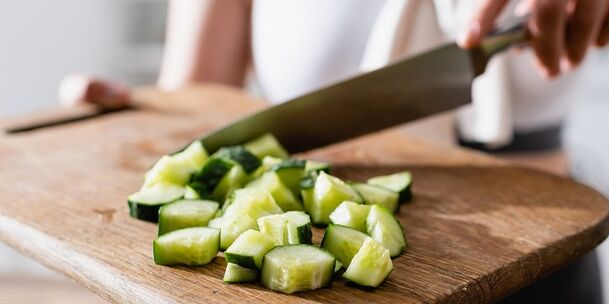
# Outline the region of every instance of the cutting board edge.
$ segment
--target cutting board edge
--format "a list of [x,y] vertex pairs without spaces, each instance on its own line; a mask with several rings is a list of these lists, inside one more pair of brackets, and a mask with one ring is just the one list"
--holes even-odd
[[[8,217],[0,213],[0,241],[10,246],[30,258],[50,269],[54,272],[64,276],[77,283],[82,285],[94,293],[105,299],[114,303],[167,303],[172,301],[162,295],[120,275],[117,271],[64,245],[61,240],[57,239]],[[27,238],[30,242],[22,242]]]

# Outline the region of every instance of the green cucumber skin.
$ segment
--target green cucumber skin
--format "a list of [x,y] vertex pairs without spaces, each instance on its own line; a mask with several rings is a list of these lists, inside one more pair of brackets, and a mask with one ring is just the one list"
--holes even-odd
[[250,256],[244,256],[242,255],[225,252],[224,253],[225,258],[228,263],[233,263],[246,268],[257,269],[256,264],[254,258]]
[[214,157],[231,159],[241,165],[246,172],[250,173],[257,169],[261,164],[261,160],[242,146],[231,146],[229,147],[224,147],[219,150],[213,155]]
[[141,220],[156,223],[158,222],[160,208],[166,204],[151,205],[141,204],[137,202],[129,200],[128,203],[129,211],[131,217]]
[[308,223],[308,224],[301,226],[297,228],[300,244],[312,244],[312,236],[311,223]]
[[189,185],[192,188],[198,193],[201,198],[206,199],[211,199],[212,194],[217,185],[218,185],[224,176],[224,175],[228,173],[234,164],[227,160],[213,157],[210,157],[201,170],[192,176]]

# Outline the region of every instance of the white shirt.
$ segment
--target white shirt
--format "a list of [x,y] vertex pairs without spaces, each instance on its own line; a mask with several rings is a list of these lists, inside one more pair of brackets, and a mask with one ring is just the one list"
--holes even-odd
[[[415,54],[454,39],[460,28],[468,21],[475,1],[467,0],[306,0],[256,0],[253,9],[253,56],[257,78],[264,94],[273,102],[280,102],[361,72],[381,67],[397,59]],[[597,54],[592,54],[583,67],[577,71],[550,82],[540,78],[532,68],[530,50],[520,53],[510,52],[502,54],[492,60],[485,73],[474,82],[473,93],[473,104],[460,110],[458,116],[461,135],[464,139],[486,143],[490,146],[500,146],[509,142],[514,131],[529,131],[560,124],[570,104],[577,98],[586,98],[581,90],[581,71],[609,67],[609,63],[600,61]]]

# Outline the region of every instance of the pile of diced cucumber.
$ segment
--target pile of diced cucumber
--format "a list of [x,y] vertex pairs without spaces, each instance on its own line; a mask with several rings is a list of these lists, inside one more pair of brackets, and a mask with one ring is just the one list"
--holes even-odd
[[[286,293],[316,289],[330,286],[334,275],[344,268],[343,277],[361,286],[378,287],[393,269],[392,258],[401,254],[407,245],[402,227],[394,214],[402,203],[411,199],[412,176],[408,171],[370,178],[365,182],[346,182],[330,174],[330,166],[325,163],[290,158],[287,152],[272,135],[266,134],[241,146],[224,147],[209,156],[201,141],[196,141],[179,153],[162,157],[146,174],[144,184],[140,191],[129,196],[128,201],[131,216],[145,221],[158,222],[158,237],[153,243],[154,263],[162,265],[181,265],[200,266],[211,262],[222,250],[227,263],[223,281],[230,283],[260,281],[269,288]],[[311,224],[327,226],[321,243],[318,247],[312,243]]]

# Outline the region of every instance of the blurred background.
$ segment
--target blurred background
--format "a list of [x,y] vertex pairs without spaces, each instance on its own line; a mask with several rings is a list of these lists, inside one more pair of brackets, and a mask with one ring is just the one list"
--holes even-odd
[[[167,4],[165,0],[60,0],[46,1],[24,0],[1,0],[0,5],[0,118],[25,114],[57,106],[57,90],[60,80],[69,73],[82,72],[121,82],[130,86],[155,83],[163,51]],[[569,111],[563,129],[563,138],[568,152],[575,156],[569,165],[563,149],[546,154],[531,157],[505,156],[523,163],[563,174],[569,174],[609,195],[609,177],[598,178],[604,172],[609,172],[607,157],[600,157],[597,151],[609,151],[609,80],[605,70],[590,69],[582,77],[582,82],[587,84],[583,89],[596,91],[595,98],[577,101]],[[102,299],[79,286],[37,264],[10,248],[0,243],[0,303],[105,303]],[[405,131],[444,144],[454,144],[454,140],[435,133],[426,121],[408,127]],[[603,280],[605,302],[609,304],[609,243],[605,242],[599,249],[601,276]],[[446,128],[453,128],[453,115],[448,114],[438,118]],[[609,51],[598,51],[592,55],[609,64]],[[591,149],[587,149],[589,142],[595,146]],[[581,159],[592,160],[585,163]]]
[[[0,5],[0,118],[24,114],[58,106],[57,91],[60,80],[69,73],[84,72],[120,81],[133,86],[154,83],[157,77],[163,48],[167,2],[163,0],[58,0],[48,1],[26,0],[1,0]],[[54,273],[10,248],[0,243],[0,303],[105,303],[103,299],[60,275]]]

